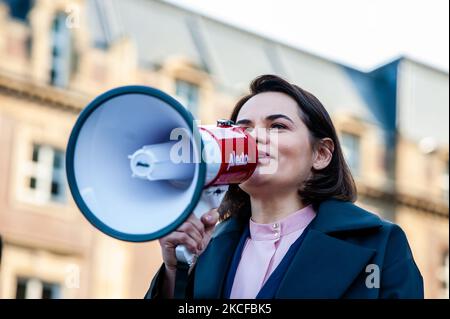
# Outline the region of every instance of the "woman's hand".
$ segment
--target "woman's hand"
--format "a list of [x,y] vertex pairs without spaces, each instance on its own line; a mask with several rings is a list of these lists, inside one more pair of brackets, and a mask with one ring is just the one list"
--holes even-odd
[[198,256],[204,251],[208,244],[217,222],[218,222],[219,216],[217,209],[213,209],[203,215],[200,220],[192,213],[187,220],[179,227],[177,229],[166,236],[159,239],[159,241],[162,251],[162,255],[166,270],[170,272],[175,272],[176,270],[177,261],[175,251],[176,246],[184,244],[189,251]]

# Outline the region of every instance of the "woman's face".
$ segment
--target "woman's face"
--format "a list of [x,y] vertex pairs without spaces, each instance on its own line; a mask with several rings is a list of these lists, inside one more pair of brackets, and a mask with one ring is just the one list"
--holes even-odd
[[242,106],[235,123],[247,129],[257,140],[259,157],[256,171],[248,180],[240,184],[240,188],[250,195],[282,193],[296,191],[310,175],[313,162],[313,154],[309,132],[299,115],[300,110],[295,100],[286,94],[277,92],[266,92],[255,95]]

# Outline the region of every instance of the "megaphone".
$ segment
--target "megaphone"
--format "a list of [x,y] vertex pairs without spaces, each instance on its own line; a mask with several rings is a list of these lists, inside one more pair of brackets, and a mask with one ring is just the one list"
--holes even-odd
[[[162,237],[176,229],[192,213],[199,217],[212,208],[218,207],[229,185],[243,182],[251,176],[256,168],[258,156],[256,140],[243,129],[226,120],[219,120],[216,125],[198,125],[191,113],[174,98],[155,88],[143,86],[125,86],[110,90],[94,99],[80,114],[71,132],[66,152],[66,170],[70,191],[80,211],[93,226],[108,235],[121,240],[136,242],[149,241]],[[191,264],[194,257],[184,246],[177,246],[176,250],[177,260]]]

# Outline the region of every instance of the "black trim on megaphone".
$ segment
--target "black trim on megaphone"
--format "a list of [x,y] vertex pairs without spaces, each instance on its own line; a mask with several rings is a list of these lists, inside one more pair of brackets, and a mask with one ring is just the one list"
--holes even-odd
[[142,94],[151,96],[161,100],[175,109],[185,120],[192,133],[198,128],[191,113],[176,100],[167,94],[155,88],[143,86],[123,86],[108,91],[95,98],[80,114],[75,124],[70,136],[66,152],[66,171],[70,190],[77,206],[88,221],[95,227],[104,233],[115,238],[126,241],[137,242],[150,241],[164,236],[179,227],[188,217],[192,212],[200,199],[204,186],[206,175],[206,164],[201,156],[203,151],[203,141],[200,139],[194,139],[200,141],[198,157],[200,160],[198,174],[198,182],[195,188],[192,200],[180,216],[174,222],[160,230],[152,233],[144,234],[129,234],[121,232],[111,228],[98,219],[91,211],[84,201],[77,186],[74,168],[74,157],[77,140],[83,125],[92,112],[108,100],[124,94]]

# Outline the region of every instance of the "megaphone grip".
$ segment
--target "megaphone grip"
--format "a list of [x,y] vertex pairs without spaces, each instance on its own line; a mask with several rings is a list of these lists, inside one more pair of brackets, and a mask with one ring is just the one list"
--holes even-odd
[[[202,215],[206,213],[212,209],[219,207],[224,195],[228,189],[228,185],[221,185],[205,188],[202,193],[201,198],[194,210],[193,213],[199,220]],[[191,266],[196,260],[196,255],[191,252],[183,245],[178,245],[175,250],[176,254],[177,261],[186,263]]]
[[184,245],[178,245],[176,248],[175,253],[176,251],[176,257],[178,262],[186,263],[190,266],[195,263],[197,256],[188,250],[186,246]]

